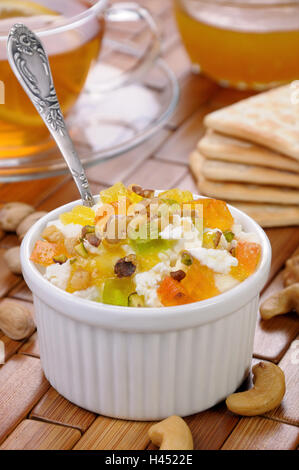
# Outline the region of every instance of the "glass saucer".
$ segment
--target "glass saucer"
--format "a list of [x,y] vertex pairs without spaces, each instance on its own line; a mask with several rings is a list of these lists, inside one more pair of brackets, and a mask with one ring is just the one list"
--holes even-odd
[[[119,74],[121,70],[99,61],[91,71],[84,90],[67,120],[69,130],[83,164],[85,168],[120,155],[139,145],[156,133],[169,119],[176,107],[179,96],[179,86],[174,74],[162,59],[158,59],[147,75],[146,81],[129,85],[113,91],[103,93],[97,92],[97,83],[104,82],[115,74]],[[68,172],[65,162],[56,146],[50,150],[30,157],[0,159],[0,182],[8,182],[37,179],[63,174]]]

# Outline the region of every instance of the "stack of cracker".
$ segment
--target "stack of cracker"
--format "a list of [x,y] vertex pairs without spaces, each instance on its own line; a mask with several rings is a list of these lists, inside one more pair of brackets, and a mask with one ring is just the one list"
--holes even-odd
[[220,199],[224,199],[247,213],[264,227],[299,225],[299,105],[292,104],[291,87],[287,85],[249,98],[207,115],[204,122],[207,129],[206,133],[190,157],[191,168],[196,178],[201,194]]

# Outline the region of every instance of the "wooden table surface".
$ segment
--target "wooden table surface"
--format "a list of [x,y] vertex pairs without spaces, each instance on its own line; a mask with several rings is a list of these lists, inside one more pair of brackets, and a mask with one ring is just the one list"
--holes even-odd
[[[79,408],[66,400],[53,389],[44,377],[40,363],[38,342],[36,333],[26,341],[12,341],[0,332],[0,338],[5,344],[6,362],[0,369],[0,449],[152,449],[147,433],[150,423],[121,421],[97,415]],[[94,193],[120,180],[127,184],[133,182],[148,187],[163,188],[180,187],[196,192],[196,187],[188,168],[188,156],[203,133],[202,121],[205,113],[240,99],[247,95],[238,91],[222,89],[206,78],[191,74],[191,65],[180,41],[171,12],[171,0],[143,0],[139,2],[149,7],[163,28],[163,55],[178,77],[181,88],[181,98],[176,112],[165,127],[142,146],[115,159],[97,166],[88,171]],[[260,359],[278,363],[286,375],[287,391],[281,406],[264,416],[244,418],[231,414],[222,403],[209,410],[186,418],[194,437],[195,449],[296,449],[299,443],[299,406],[298,393],[299,371],[296,337],[299,333],[298,317],[293,313],[265,322],[258,320],[256,330],[253,362]],[[61,176],[44,180],[0,185],[0,203],[11,201],[24,201],[32,204],[39,210],[51,210],[78,197],[77,191],[69,176]],[[299,252],[299,228],[267,229],[273,251],[273,260],[270,278],[262,296],[263,299],[282,286],[281,271],[285,262],[295,251]],[[0,241],[0,295],[21,303],[33,310],[32,297],[22,278],[11,274],[6,267],[2,255],[5,249],[17,244],[16,236],[8,235]],[[146,34],[142,25],[135,28],[120,25],[112,32],[118,39],[130,36],[135,45],[146,43]],[[105,58],[112,63],[118,60],[117,54],[112,53]]]

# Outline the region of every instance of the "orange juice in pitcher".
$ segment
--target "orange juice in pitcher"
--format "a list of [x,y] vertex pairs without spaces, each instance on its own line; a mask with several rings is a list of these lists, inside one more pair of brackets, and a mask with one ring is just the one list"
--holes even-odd
[[[49,56],[55,86],[63,113],[67,114],[76,101],[83,87],[91,65],[99,54],[104,27],[103,17],[92,16],[87,22],[80,19],[93,3],[86,0],[0,0],[0,79],[2,83],[3,102],[0,106],[0,158],[15,157],[30,155],[47,148],[52,145],[47,129],[14,75],[7,60],[6,43],[8,33],[13,23],[23,23],[35,32],[40,32],[40,37]],[[76,23],[70,21],[75,17],[79,17]]]
[[240,88],[261,89],[288,82],[299,78],[299,1],[267,0],[174,0],[174,8],[177,24],[184,44],[194,66],[215,80],[224,85]]

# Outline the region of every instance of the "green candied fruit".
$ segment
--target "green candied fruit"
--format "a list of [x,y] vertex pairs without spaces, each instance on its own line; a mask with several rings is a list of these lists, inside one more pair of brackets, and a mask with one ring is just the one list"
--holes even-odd
[[154,239],[155,240],[141,239],[137,239],[135,240],[130,240],[130,244],[134,250],[137,254],[144,255],[157,254],[157,253],[165,251],[172,248],[175,242],[174,240]]
[[226,230],[228,231],[224,231],[223,234],[226,240],[226,241],[230,243],[234,238],[235,236],[233,232]]
[[130,294],[128,298],[128,306],[131,307],[144,307],[145,304],[144,297],[139,295],[135,292],[131,294]]
[[78,245],[74,246],[76,247],[74,248],[77,254],[84,258],[86,258],[88,257],[88,253],[85,247],[84,246],[83,242],[81,241]]
[[62,254],[61,254],[57,256],[55,256],[53,257],[53,261],[58,264],[64,264],[67,260],[68,259],[66,255]]
[[192,257],[188,252],[184,251],[183,253],[182,251],[181,258],[181,262],[185,265],[187,266],[191,266],[193,262],[193,258]]
[[103,303],[108,304],[122,306],[128,306],[128,299],[130,295],[134,289],[134,286],[131,280],[123,279],[107,279],[104,283],[103,289],[102,300]]
[[95,226],[89,225],[87,225],[83,227],[82,230],[81,235],[83,239],[87,234],[94,233],[95,233]]

